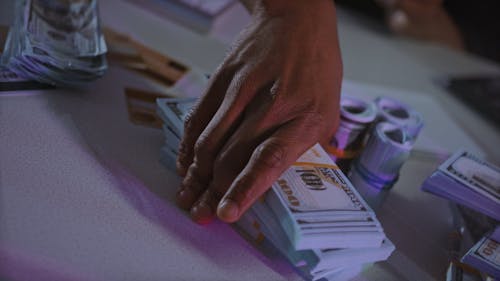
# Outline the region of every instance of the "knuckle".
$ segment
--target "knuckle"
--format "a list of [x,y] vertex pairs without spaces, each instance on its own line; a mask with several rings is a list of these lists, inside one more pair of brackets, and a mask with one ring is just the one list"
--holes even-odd
[[187,165],[191,164],[192,158],[193,148],[184,142],[182,142],[179,146],[179,148],[177,158],[177,162],[183,167],[187,167]]
[[196,192],[199,192],[204,189],[207,184],[208,184],[208,180],[202,176],[202,172],[201,174],[199,170],[195,165],[191,165],[188,171],[186,178],[183,180],[182,185],[183,188],[188,188]]
[[213,158],[212,156],[213,152],[215,149],[215,144],[213,138],[207,133],[202,133],[196,142],[194,146],[194,153],[197,160],[198,161],[208,161]]
[[223,153],[219,153],[215,159],[214,162],[214,171],[217,172],[223,170],[223,166],[224,168],[227,164],[228,163],[226,158],[225,155],[227,154]]
[[239,177],[235,182],[235,188],[231,195],[231,199],[232,199],[239,202],[246,202],[252,199],[253,199],[253,189],[251,188],[255,178],[251,173],[246,173]]
[[189,132],[193,130],[196,122],[195,121],[195,108],[193,108],[189,110],[184,120],[184,128],[185,132]]
[[285,151],[283,143],[279,141],[275,140],[271,140],[261,145],[257,148],[257,161],[262,165],[267,168],[277,168],[283,166],[285,158]]
[[181,159],[185,158],[187,156],[191,153],[192,149],[185,141],[184,141],[180,143],[178,151],[178,158]]
[[[310,111],[312,112],[307,112],[303,113],[302,117],[303,123],[302,122],[303,130],[308,133],[306,134],[314,138],[315,138],[319,136],[327,126],[328,121],[327,120],[321,113],[314,111]],[[335,120],[331,120],[332,124]]]
[[212,201],[216,201],[218,202],[225,194],[226,193],[218,189],[211,186],[208,190],[209,190],[210,196],[212,200]]

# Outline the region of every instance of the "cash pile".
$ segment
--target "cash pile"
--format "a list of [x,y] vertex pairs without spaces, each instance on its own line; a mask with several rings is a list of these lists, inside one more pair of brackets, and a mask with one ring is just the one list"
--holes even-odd
[[380,122],[390,123],[404,131],[405,138],[413,143],[416,139],[423,126],[423,118],[419,113],[407,105],[395,99],[387,97],[377,97],[373,102],[343,94],[340,103],[340,121],[338,130],[332,139],[328,148],[326,148],[332,159],[337,163],[344,173],[348,173],[354,164],[353,160],[359,159],[361,154],[366,154],[378,151],[374,149],[366,151],[368,136],[380,133],[376,126]]
[[422,190],[426,191],[445,198],[475,210],[493,218],[498,221],[500,220],[500,168],[493,165],[465,151],[457,151],[438,168],[430,177],[426,179],[422,186]]
[[352,166],[352,168],[349,173],[349,177],[358,190],[371,207],[377,209],[384,201],[386,193],[398,179],[400,169],[409,156],[414,143],[413,139],[407,134],[407,130],[397,125],[386,122],[380,122],[374,127],[366,145],[362,153]]
[[497,227],[495,231],[485,236],[478,242],[466,253],[461,261],[472,266],[481,272],[485,273],[491,276],[496,280],[500,280],[500,227]]
[[407,105],[395,99],[387,97],[378,97],[373,101],[369,101],[343,94],[340,103],[340,121],[339,128],[326,149],[332,159],[349,178],[356,188],[372,208],[376,209],[383,203],[388,191],[398,179],[400,169],[409,156],[418,135],[423,126],[423,118],[419,113]]
[[[274,183],[272,187],[244,216],[238,223],[245,233],[255,240],[275,248],[312,281],[324,278],[328,280],[344,280],[359,273],[363,265],[374,262],[387,259],[394,249],[394,245],[387,239],[380,224],[373,211],[354,188],[347,178],[333,162],[325,151],[317,144],[305,153]],[[164,122],[163,130],[166,141],[160,152],[160,160],[168,169],[175,170],[175,161],[178,151],[178,144],[183,133],[183,121],[187,113],[197,100],[193,98],[162,98],[157,100],[158,114]]]
[[245,215],[238,225],[257,240],[262,237],[275,247],[310,280],[317,280],[324,278],[328,280],[345,280],[357,275],[364,265],[387,259],[396,247],[386,238],[382,228],[374,213],[318,143],[300,157],[297,162],[281,175],[271,188]]
[[[472,218],[474,228],[469,230],[473,234],[477,232],[475,228],[483,225],[481,215],[474,212],[474,210],[492,218],[491,223],[496,226],[500,220],[500,168],[493,165],[475,156],[468,152],[462,150],[455,153],[438,167],[438,169],[429,177],[425,181],[422,186],[422,190],[429,192],[462,205],[471,209],[464,208],[465,213],[463,212],[465,223]],[[476,243],[467,253],[462,259],[462,262],[468,264],[483,273],[493,276],[493,278],[500,278],[500,227],[497,226],[496,230],[485,236]],[[469,213],[473,213],[473,217],[468,216]]]
[[21,0],[15,2],[14,23],[9,32],[4,51],[1,60],[1,64],[22,77],[53,85],[73,86],[93,80],[103,75],[107,67],[105,55],[106,49],[104,38],[100,31],[98,13],[97,0]]
[[387,122],[398,126],[404,129],[409,138],[415,140],[423,127],[424,123],[421,114],[409,106],[395,99],[387,97],[379,97],[374,100],[378,111],[378,120]]

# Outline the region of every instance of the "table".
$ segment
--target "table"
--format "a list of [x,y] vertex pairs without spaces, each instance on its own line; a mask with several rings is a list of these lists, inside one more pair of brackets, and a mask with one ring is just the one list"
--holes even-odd
[[[76,91],[62,90],[33,91],[0,96],[0,247],[0,274],[11,279],[29,280],[36,276],[42,280],[302,280],[283,260],[263,255],[227,225],[217,222],[208,226],[196,226],[173,202],[179,179],[158,163],[158,152],[163,140],[159,130],[134,125],[128,121],[123,90],[124,86],[151,88],[150,84],[124,69],[112,67],[104,78]],[[426,119],[432,120],[424,131],[426,138],[450,149],[463,145],[493,161],[500,159],[496,146],[500,139],[500,134],[478,116],[434,85],[431,80],[438,75],[474,72],[500,73],[496,65],[434,46],[420,44],[376,33],[348,12],[339,10],[339,27],[346,79],[344,89],[368,97],[380,94],[395,96],[411,104],[423,113]],[[354,280],[442,280],[446,264],[446,238],[451,227],[450,214],[446,201],[419,191],[420,182],[439,164],[436,159],[411,158],[404,166],[400,179],[378,215],[388,235],[398,249],[387,262],[377,263]],[[199,35],[166,20],[155,17],[120,0],[100,1],[104,25],[129,34],[149,45],[207,73],[211,72],[222,58],[227,47],[216,34]],[[440,121],[450,125],[446,135],[439,135]],[[425,141],[419,145],[424,149],[431,147]]]

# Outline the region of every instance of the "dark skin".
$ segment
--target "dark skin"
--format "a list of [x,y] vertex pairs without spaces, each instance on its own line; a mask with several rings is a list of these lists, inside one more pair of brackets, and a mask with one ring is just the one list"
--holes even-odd
[[201,224],[208,223],[216,217],[228,223],[237,221],[243,214],[300,155],[317,142],[327,144],[338,126],[339,114],[339,103],[342,68],[336,26],[335,8],[332,0],[256,0],[244,2],[252,13],[253,21],[240,35],[228,55],[211,78],[208,88],[185,122],[185,134],[181,143],[177,162],[178,172],[184,179],[177,195],[178,206],[190,211],[193,220]]

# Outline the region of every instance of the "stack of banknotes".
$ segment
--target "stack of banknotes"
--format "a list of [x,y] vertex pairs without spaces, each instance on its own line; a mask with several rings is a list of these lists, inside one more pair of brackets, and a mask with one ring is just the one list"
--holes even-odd
[[21,0],[15,1],[14,18],[14,24],[10,29],[0,64],[20,76],[44,83],[55,85],[72,86],[93,80],[103,75],[107,67],[105,55],[106,49],[104,38],[100,31],[98,13],[97,0],[82,1],[78,0]]
[[176,160],[178,153],[178,148],[182,137],[184,133],[184,121],[189,111],[193,106],[197,99],[198,98],[161,98],[157,100],[157,115],[163,120],[163,124],[162,128],[165,139],[165,142],[160,151],[160,162],[165,165],[168,169],[176,171]]
[[478,270],[490,276],[496,280],[500,280],[500,227],[496,227],[498,228],[485,236],[478,242],[466,253],[461,261],[472,266]]
[[[304,153],[273,185],[271,189],[245,214],[238,224],[247,234],[262,243],[267,243],[270,247],[274,247],[306,276],[313,281],[323,278],[329,280],[344,280],[359,273],[363,266],[369,263],[387,259],[394,249],[394,245],[386,237],[380,223],[372,210],[321,146],[317,144]],[[175,169],[175,162],[178,151],[178,145],[183,134],[183,122],[189,110],[196,103],[196,98],[159,98],[157,102],[158,115],[164,121],[163,130],[166,141],[160,152],[160,160],[168,169]]]
[[457,151],[438,168],[430,177],[426,179],[422,186],[423,190],[445,198],[475,210],[488,216],[500,222],[500,168],[493,165],[465,151]]

